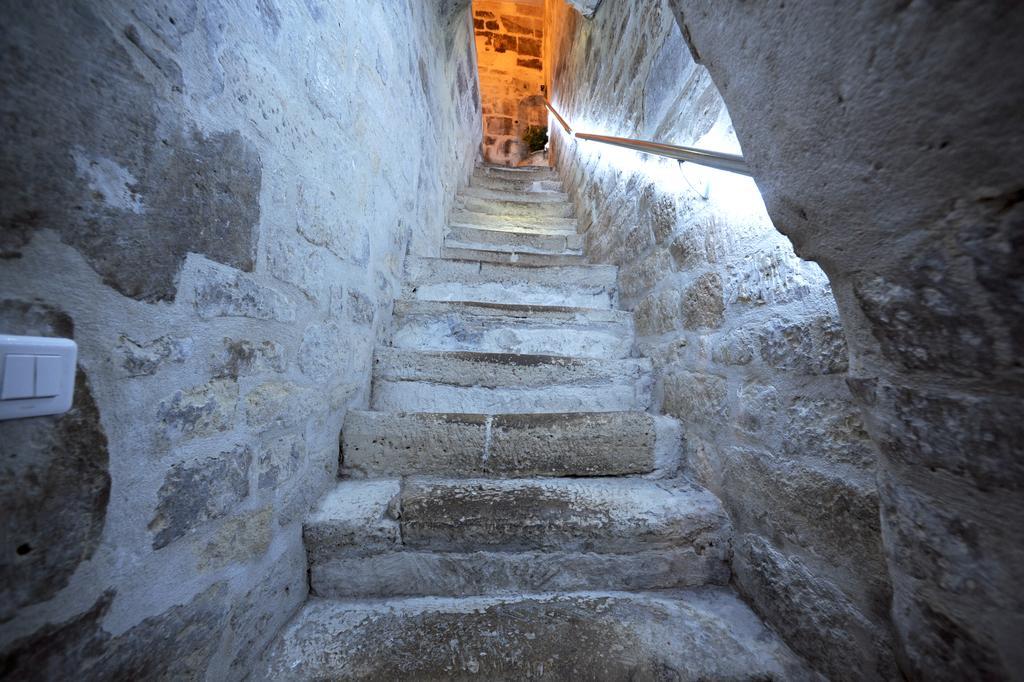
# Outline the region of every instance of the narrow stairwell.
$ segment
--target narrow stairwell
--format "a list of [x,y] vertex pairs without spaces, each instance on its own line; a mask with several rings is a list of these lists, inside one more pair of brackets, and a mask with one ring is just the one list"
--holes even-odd
[[390,338],[376,351],[370,411],[349,412],[344,427],[341,479],[305,523],[311,598],[266,655],[258,679],[398,679],[577,680],[814,679],[801,663],[729,588],[731,525],[716,496],[687,480],[681,467],[681,427],[668,417],[651,414],[651,363],[633,354],[633,317],[616,309],[614,266],[586,264],[570,203],[552,170],[480,167],[458,200],[440,258],[411,258]]

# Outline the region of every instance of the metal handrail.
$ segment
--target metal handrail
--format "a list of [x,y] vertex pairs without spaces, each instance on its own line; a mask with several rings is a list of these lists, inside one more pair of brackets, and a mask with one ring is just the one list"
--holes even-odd
[[545,105],[551,112],[569,135],[584,140],[594,141],[630,149],[641,152],[670,158],[683,162],[689,162],[752,177],[752,173],[742,156],[738,155],[628,138],[624,138],[578,132],[574,132],[568,124],[545,97]]
[[546,106],[549,110],[555,117],[567,133],[571,136],[574,134],[571,128],[561,115],[556,111],[546,97],[544,101]]

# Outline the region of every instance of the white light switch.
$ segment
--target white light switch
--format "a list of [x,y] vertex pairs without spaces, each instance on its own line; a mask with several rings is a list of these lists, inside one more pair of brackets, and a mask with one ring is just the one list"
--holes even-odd
[[34,385],[35,357],[31,355],[17,355],[11,354],[6,356],[3,368],[3,377],[2,392],[0,392],[0,399],[7,400],[30,398],[34,397]]
[[53,355],[40,355],[36,358],[34,397],[51,397],[56,396],[60,393],[63,367],[62,357]]
[[0,335],[0,361],[3,373],[0,394],[0,420],[67,413],[73,403],[74,383],[77,364],[77,346],[73,340],[60,338]]

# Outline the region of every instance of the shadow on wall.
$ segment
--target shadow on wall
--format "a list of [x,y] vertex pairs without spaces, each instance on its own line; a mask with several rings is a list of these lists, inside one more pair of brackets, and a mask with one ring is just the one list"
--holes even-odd
[[[876,454],[846,383],[848,349],[829,280],[817,265],[797,257],[789,240],[775,229],[752,179],[568,137],[553,123],[552,146],[557,168],[573,198],[590,261],[618,264],[620,303],[634,312],[639,351],[654,360],[661,409],[684,423],[690,475],[721,497],[736,526],[734,569],[738,588],[799,653],[833,679],[896,679],[889,612],[891,589],[883,552],[875,478]],[[741,150],[726,107],[706,70],[694,62],[673,15],[663,1],[638,5],[628,0],[605,0],[590,21],[559,0],[551,0],[546,21],[550,88],[556,107],[576,130],[737,153]]]

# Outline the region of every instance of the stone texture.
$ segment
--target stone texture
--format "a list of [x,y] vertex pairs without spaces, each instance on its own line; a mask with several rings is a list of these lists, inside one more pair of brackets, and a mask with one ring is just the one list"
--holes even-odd
[[748,328],[738,328],[724,334],[717,339],[712,350],[712,359],[716,362],[723,365],[744,366],[750,364],[758,351],[758,341],[756,329]]
[[342,433],[341,465],[353,475],[395,476],[409,473],[432,474],[446,472],[472,472],[479,468],[485,448],[488,418],[484,415],[472,414],[414,414],[352,411],[347,414]]
[[728,543],[715,547],[685,547],[614,554],[586,551],[478,551],[463,553],[400,550],[365,556],[345,555],[312,563],[309,569],[311,591],[317,596],[331,599],[386,598],[409,596],[464,596],[496,594],[526,594],[549,591],[576,592],[594,590],[663,590],[706,585],[726,585],[732,575],[727,562],[730,551]]
[[279,630],[283,628],[307,595],[305,556],[300,552],[286,552],[275,563],[274,569],[266,577],[239,600],[231,610],[229,622],[234,637],[239,643],[235,657],[231,660],[228,674],[233,678],[245,678],[253,669],[260,655]]
[[[158,108],[138,104],[154,102],[164,88],[181,90],[183,71],[132,24],[119,37],[110,31],[100,13],[88,6],[68,13],[57,3],[42,3],[10,15],[10,24],[20,26],[21,40],[8,39],[12,46],[0,86],[6,93],[5,121],[12,154],[6,159],[0,181],[7,200],[2,219],[12,254],[39,229],[53,229],[80,252],[105,282],[127,296],[148,301],[174,299],[177,289],[177,275],[187,253],[204,253],[214,260],[251,272],[255,261],[255,230],[260,217],[261,158],[251,141],[234,129],[208,134],[181,121],[181,105],[171,99]],[[66,89],[51,87],[52,73],[68,84],[94,84],[76,90],[73,102],[65,98]],[[148,53],[159,80],[133,58]]]
[[300,369],[304,374],[314,377],[327,375],[340,366],[344,367],[346,359],[352,357],[347,347],[347,336],[339,325],[334,322],[324,324],[316,324],[306,329],[298,350],[298,364]]
[[324,496],[303,524],[303,537],[311,565],[319,561],[330,559],[339,552],[354,552],[358,554],[369,554],[395,549],[400,545],[401,537],[397,518],[400,512],[399,500],[400,485],[398,480],[376,480],[372,481],[348,481],[338,484]]
[[156,416],[158,421],[157,442],[164,447],[183,441],[227,431],[234,423],[238,399],[238,386],[234,381],[227,379],[216,379],[204,385],[178,391],[160,403]]
[[746,592],[759,610],[780,613],[787,617],[779,619],[781,633],[797,652],[814,661],[821,659],[819,647],[824,643],[830,654],[823,662],[823,672],[834,679],[900,679],[899,673],[893,664],[888,633],[878,629],[837,586],[813,572],[796,557],[783,554],[774,549],[765,539],[755,534],[743,534],[737,541],[734,569]]
[[[687,473],[722,497],[724,506],[743,531],[798,563],[811,581],[832,586],[820,592],[823,611],[853,609],[878,639],[877,668],[889,675],[895,669],[889,597],[891,585],[881,543],[878,500],[873,484],[876,456],[845,375],[861,358],[850,358],[849,329],[843,330],[836,298],[825,273],[798,241],[789,242],[790,220],[800,220],[801,230],[829,229],[795,210],[767,213],[755,183],[728,174],[572,139],[556,127],[552,132],[552,157],[585,232],[585,252],[590,262],[612,262],[620,265],[619,304],[633,310],[637,334],[636,351],[653,359],[654,405],[681,421],[685,436]],[[734,18],[764,13],[779,27],[790,8],[759,9],[689,0],[639,4],[623,0],[606,0],[587,21],[560,2],[546,6],[548,90],[558,111],[577,129],[598,128],[604,134],[738,153],[750,144],[733,125],[730,97],[734,81],[747,85],[747,72],[737,69],[725,82],[698,63],[702,57],[673,9],[713,26],[718,40]],[[797,616],[783,579],[757,583],[753,572],[737,573],[737,588],[757,595],[755,609],[820,671],[838,679],[857,678],[859,671],[836,668],[830,655],[853,657],[856,646],[813,628],[795,630],[790,621]],[[749,100],[751,121],[766,136],[758,144],[778,144],[771,162],[814,166],[815,192],[839,203],[828,175],[793,151],[786,117],[777,118],[772,129],[756,118],[756,100]],[[794,35],[780,29],[771,48],[757,36],[764,52],[796,51]],[[834,93],[825,98],[784,102],[793,116],[800,107],[833,107]],[[834,71],[803,75],[831,84],[846,68],[837,62]],[[827,10],[800,9],[793,14],[817,14],[833,33]],[[895,325],[900,306],[877,307]],[[733,50],[758,58],[730,33]],[[833,263],[846,262],[841,250],[831,256]],[[734,58],[714,45],[719,60]],[[756,69],[771,70],[760,60]]]
[[228,565],[236,565],[257,559],[267,551],[272,538],[273,509],[268,507],[254,512],[234,517],[221,524],[211,541],[198,551],[199,570],[217,569]]
[[412,351],[378,348],[375,354],[372,407],[381,411],[498,413],[507,412],[562,412],[644,410],[650,402],[649,359],[604,360],[545,355],[459,352]]
[[687,424],[701,425],[705,428],[716,428],[722,426],[727,416],[726,383],[723,378],[712,375],[706,375],[683,371],[666,375],[663,380],[664,403],[662,407],[665,413],[675,417]]
[[219,266],[211,262],[203,262],[197,266],[194,300],[194,305],[198,315],[203,318],[226,317],[245,317],[260,320],[273,320],[288,322],[294,320],[294,310],[288,298],[278,291],[260,284],[255,279],[236,270]]
[[661,597],[608,593],[566,597],[552,596],[397,601],[392,609],[381,611],[358,605],[346,606],[326,601],[311,601],[265,658],[266,663],[255,679],[278,679],[284,674],[296,679],[363,677],[385,679],[468,679],[480,676],[489,679],[558,679],[625,680],[765,678],[797,680],[814,679],[793,655],[733,596],[712,589],[682,593],[677,601]]
[[860,413],[845,400],[807,398],[790,404],[785,414],[786,425],[783,452],[796,458],[809,453],[816,455],[836,464],[860,466],[867,470],[874,469],[877,457],[877,450],[867,433]]
[[786,244],[762,251],[744,262],[727,265],[726,298],[728,302],[754,307],[776,305],[811,299],[824,292],[829,295],[828,283],[820,269],[809,267],[794,254],[790,245]]
[[575,357],[621,358],[629,355],[633,346],[632,319],[629,313],[579,308],[524,306],[509,304],[483,304],[459,302],[397,301],[395,307],[394,331],[391,337],[391,345],[400,348],[424,350],[429,349],[531,354],[542,353]]
[[760,353],[764,362],[773,368],[809,374],[843,373],[848,369],[847,348],[842,330],[837,320],[831,317],[816,317],[796,323],[770,319],[760,337]]
[[[349,412],[343,431],[342,465],[353,475],[391,476],[412,474],[469,477],[487,474],[498,476],[562,476],[617,475],[652,472],[658,466],[671,464],[655,461],[659,454],[656,421],[646,414],[629,412],[504,415]],[[662,444],[668,457],[678,457],[678,451],[669,444]]]
[[257,489],[273,489],[291,479],[299,470],[307,455],[305,439],[301,434],[288,434],[270,439],[263,444],[256,459],[257,481]]
[[[91,680],[114,679],[192,679],[202,675],[215,655],[221,631],[226,623],[226,584],[217,583],[202,591],[187,603],[172,607],[161,615],[145,619],[119,635],[113,636],[103,628],[103,620],[116,596],[113,592],[103,593],[89,609],[62,623],[45,625],[32,635],[14,641],[5,650],[0,661],[0,668],[14,679],[42,681],[74,677]],[[166,652],[174,650],[180,655],[168,656]]]
[[659,334],[677,329],[680,325],[681,295],[679,291],[673,288],[668,288],[649,295],[640,302],[635,311],[636,326],[638,334],[645,336]]
[[187,361],[192,355],[194,351],[194,339],[188,337],[184,338],[175,338],[164,335],[151,341],[141,342],[132,339],[126,335],[120,335],[117,349],[122,357],[121,366],[129,377],[154,375],[164,363],[181,363]]
[[[1015,120],[1024,73],[1004,67],[1022,54],[1016,36],[1024,25],[1022,9],[1015,4],[897,7],[881,1],[849,5],[835,2],[778,13],[745,2],[669,1],[693,51],[718,84],[772,218],[794,241],[803,257],[819,260],[832,279],[854,365],[855,393],[892,484],[881,488],[881,506],[908,528],[934,528],[921,543],[919,531],[884,535],[894,590],[893,612],[904,673],[912,678],[1011,678],[1024,662],[1019,646],[1004,633],[1021,626],[995,594],[1011,594],[1022,581],[1020,545],[1012,528],[1024,527],[1024,508],[1004,505],[997,491],[974,478],[979,463],[1002,470],[1000,487],[1019,484],[1016,453],[986,445],[979,451],[964,444],[985,430],[987,443],[1016,442],[995,434],[1013,430],[1022,408],[1019,357],[1022,308],[1019,248],[1021,145]],[[980,589],[969,594],[949,591],[946,574],[969,576]],[[919,573],[915,567],[933,564],[937,556],[948,562],[942,576]],[[971,552],[964,553],[958,528],[974,528]],[[970,415],[964,434],[953,435],[953,414]],[[931,509],[940,507],[949,521],[934,525]],[[807,164],[803,149],[823,149]],[[890,93],[883,107],[872,93]],[[789,40],[795,33],[809,38],[798,43]]]
[[[468,0],[359,7],[316,0],[258,0],[247,12],[229,4],[170,0],[70,5],[48,0],[11,9],[0,31],[0,113],[6,150],[0,163],[0,332],[73,337],[80,352],[74,411],[62,417],[0,424],[5,538],[0,648],[25,662],[0,673],[21,679],[244,679],[252,660],[305,595],[299,523],[337,474],[338,428],[347,408],[367,404],[373,339],[382,337],[407,253],[436,257],[458,186],[467,184],[477,153],[482,118]],[[136,628],[144,620],[176,629],[152,638]],[[200,597],[214,580],[231,579],[210,602]]]
[[244,400],[245,419],[248,425],[259,433],[280,429],[294,428],[306,422],[314,409],[326,407],[322,395],[318,397],[309,388],[293,382],[274,380],[261,384],[248,393]]
[[485,468],[496,473],[533,473],[541,475],[619,475],[651,472],[656,467],[655,455],[656,428],[653,419],[645,413],[589,413],[554,415],[499,415],[492,418]]
[[50,599],[66,586],[80,563],[91,558],[98,546],[106,518],[110,492],[108,441],[100,420],[100,414],[85,374],[80,370],[76,378],[77,389],[71,411],[58,417],[41,417],[0,423],[0,457],[4,463],[0,471],[0,490],[3,496],[3,525],[7,548],[0,560],[1,592],[0,622],[11,620],[19,607]]
[[849,594],[866,596],[864,610],[870,614],[883,615],[887,613],[890,596],[881,541],[877,491],[871,479],[858,480],[849,475],[785,461],[768,453],[742,447],[733,447],[723,453],[722,480],[722,495],[729,503],[738,527],[771,538],[774,542],[799,547],[840,567],[847,561],[858,567],[854,575],[843,577],[843,587]]
[[507,303],[513,296],[519,305],[549,305],[608,309],[613,305],[616,275],[615,268],[608,266],[563,266],[542,268],[434,259],[411,259],[407,265],[407,277],[403,286],[406,293],[419,300],[465,300],[490,303]]
[[257,342],[245,339],[234,339],[226,337],[223,340],[223,347],[219,352],[214,362],[213,376],[236,379],[242,376],[284,372],[286,364],[283,346],[278,342],[267,340]]
[[244,446],[231,451],[190,463],[184,463],[173,466],[168,472],[158,494],[158,502],[154,516],[149,523],[149,530],[154,533],[153,548],[160,549],[206,522],[226,515],[249,494],[249,471],[252,459],[252,452]]
[[724,318],[724,304],[722,298],[722,286],[721,279],[716,273],[710,273],[700,277],[684,291],[682,298],[683,327],[689,330],[704,329],[713,329],[721,326]]
[[604,553],[621,553],[686,545],[707,546],[722,542],[727,521],[716,498],[698,489],[662,487],[648,481],[595,479],[519,480],[480,479],[457,482],[412,480],[404,485],[401,494],[401,531],[403,544],[408,547],[452,551],[499,547],[508,550],[557,549],[578,551],[599,546]]

